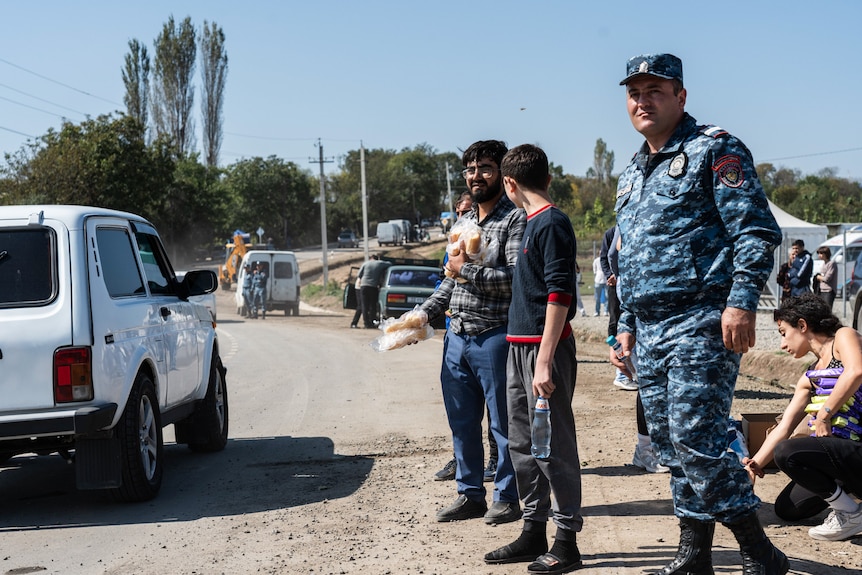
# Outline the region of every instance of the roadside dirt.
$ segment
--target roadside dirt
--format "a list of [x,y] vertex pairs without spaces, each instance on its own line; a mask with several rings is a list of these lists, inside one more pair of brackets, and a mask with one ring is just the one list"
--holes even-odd
[[[311,519],[317,533],[348,544],[348,562],[324,560],[315,573],[445,573],[464,572],[502,574],[527,572],[524,565],[486,566],[481,561],[482,554],[517,537],[520,523],[489,528],[478,520],[441,525],[434,522],[434,512],[455,498],[454,484],[431,481],[431,476],[449,457],[449,437],[433,438],[420,442],[392,437],[378,445],[354,445],[356,453],[378,453],[375,469],[346,510],[339,502],[332,502],[326,513],[315,513]],[[606,359],[606,318],[576,317],[573,323],[578,345],[579,373],[574,405],[583,473],[585,527],[578,540],[587,566],[597,573],[641,573],[660,568],[674,554],[679,537],[666,475],[648,474],[630,465],[635,442],[635,394],[612,387],[612,369]],[[764,503],[760,515],[769,536],[790,556],[793,573],[821,574],[841,572],[862,573],[862,539],[838,543],[821,543],[808,538],[807,529],[823,521],[821,516],[803,524],[788,524],[773,514],[772,503],[788,479],[775,469],[755,486]],[[738,420],[742,414],[781,413],[790,399],[792,388],[807,362],[762,345],[744,356],[731,414]],[[740,572],[737,544],[727,529],[716,529],[714,559],[717,572]],[[317,297],[310,304],[350,319],[337,297]],[[426,257],[440,250],[439,244],[391,254],[401,257]],[[330,268],[329,277],[343,286],[350,266]],[[765,313],[757,332],[772,336],[771,314]],[[335,509],[358,518],[359,522],[345,521]],[[592,298],[583,298],[587,310],[592,310]],[[767,337],[766,346],[775,346],[774,337]],[[311,536],[302,541],[316,547]]]

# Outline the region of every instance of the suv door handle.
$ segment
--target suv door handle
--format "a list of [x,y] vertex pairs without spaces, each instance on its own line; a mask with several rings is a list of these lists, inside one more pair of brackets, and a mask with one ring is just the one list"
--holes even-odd
[[171,311],[169,308],[165,307],[161,307],[160,309],[160,313],[162,317],[166,319],[170,314],[171,316]]

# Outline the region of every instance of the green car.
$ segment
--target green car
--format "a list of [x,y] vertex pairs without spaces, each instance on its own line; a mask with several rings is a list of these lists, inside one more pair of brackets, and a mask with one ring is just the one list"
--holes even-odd
[[[423,303],[435,290],[442,278],[440,267],[409,265],[392,265],[386,270],[383,283],[379,293],[379,305],[381,313],[381,320],[390,317],[397,317]],[[432,318],[431,325],[437,329],[445,329],[445,316],[441,315],[436,318]]]

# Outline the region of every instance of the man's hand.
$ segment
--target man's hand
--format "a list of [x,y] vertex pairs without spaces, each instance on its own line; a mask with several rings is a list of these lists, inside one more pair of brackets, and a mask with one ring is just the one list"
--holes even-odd
[[611,276],[607,278],[606,282],[608,287],[615,287],[617,282],[616,276],[612,274]]
[[721,323],[723,338],[723,342],[726,348],[737,353],[745,353],[755,345],[756,341],[755,327],[756,323],[756,313],[752,311],[748,311],[732,307],[727,307],[723,312],[721,318]]
[[466,255],[466,246],[463,240],[459,242],[459,249],[456,255],[449,254],[446,266],[446,268],[454,277],[460,276],[461,266],[469,261]]
[[[615,336],[622,347],[621,348],[624,356],[630,356],[635,344],[635,338],[633,334],[626,332],[622,333],[619,333]],[[633,379],[634,374],[630,373],[625,363],[616,356],[616,352],[613,348],[609,348],[609,357],[610,361],[614,366],[622,371],[628,378]]]

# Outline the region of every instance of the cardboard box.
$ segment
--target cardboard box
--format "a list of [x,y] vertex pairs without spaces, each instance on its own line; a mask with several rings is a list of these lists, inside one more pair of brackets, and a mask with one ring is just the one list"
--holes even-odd
[[[776,418],[782,414],[779,413],[760,413],[756,414],[741,414],[742,431],[746,441],[749,452],[752,455],[758,451],[765,439],[768,432],[772,430],[776,425]],[[775,468],[774,462],[771,462],[767,467]]]

